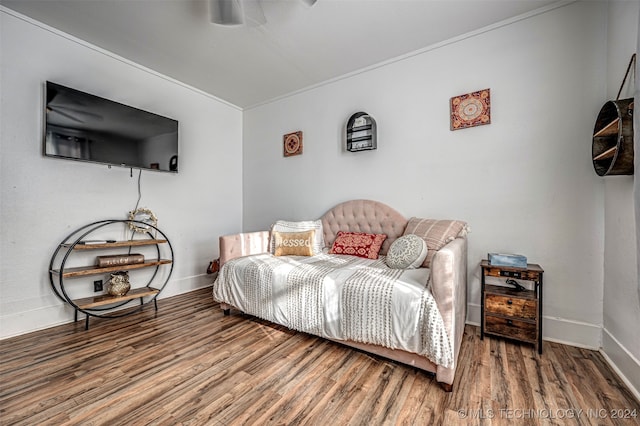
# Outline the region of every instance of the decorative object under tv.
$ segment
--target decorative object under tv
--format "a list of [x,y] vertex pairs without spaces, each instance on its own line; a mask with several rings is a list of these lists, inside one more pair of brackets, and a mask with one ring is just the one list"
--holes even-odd
[[[147,232],[139,234],[137,239],[107,242],[99,244],[81,244],[93,235],[121,235],[128,229],[132,221],[128,220],[111,219],[94,222],[80,227],[64,238],[53,253],[49,266],[49,280],[55,295],[74,309],[74,320],[78,321],[78,313],[85,313],[85,329],[89,329],[89,317],[116,318],[136,313],[152,301],[157,312],[157,297],[169,282],[173,269],[173,249],[167,236],[159,229],[152,225],[148,225],[159,238],[154,238]],[[78,265],[87,260],[88,256],[99,251],[107,250],[114,251],[129,250],[133,247],[140,251],[147,250],[144,263],[127,264],[127,272],[132,275],[134,286],[123,295],[115,296],[107,293],[88,297],[89,289],[94,287],[92,282],[87,282],[86,278],[94,278],[98,275],[116,273],[122,270],[122,265],[100,267],[93,265],[69,267],[68,264]],[[134,300],[140,300],[137,309],[120,310]],[[145,285],[138,285],[146,279]],[[145,225],[143,222],[135,225]]]
[[450,98],[450,130],[457,130],[491,123],[490,108],[490,88],[457,96]]
[[129,212],[129,225],[130,229],[136,232],[143,233],[151,232],[150,231],[157,226],[158,219],[154,213],[150,209],[146,208],[138,208],[135,210]]

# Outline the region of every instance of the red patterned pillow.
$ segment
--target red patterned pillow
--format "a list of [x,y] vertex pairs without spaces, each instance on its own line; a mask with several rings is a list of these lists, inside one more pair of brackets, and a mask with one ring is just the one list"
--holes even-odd
[[377,259],[378,255],[383,243],[388,236],[384,234],[375,234],[352,232],[348,232],[338,231],[337,236],[329,252],[332,254],[338,254],[351,255],[371,259]]

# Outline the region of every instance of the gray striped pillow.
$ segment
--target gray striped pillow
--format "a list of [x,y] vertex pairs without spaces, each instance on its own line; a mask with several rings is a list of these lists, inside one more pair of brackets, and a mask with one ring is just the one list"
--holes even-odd
[[467,228],[466,222],[457,220],[445,220],[425,219],[412,217],[405,228],[404,235],[414,234],[424,239],[427,244],[428,252],[427,256],[422,265],[425,267],[429,267],[432,259],[436,252],[445,245],[459,236],[463,236]]

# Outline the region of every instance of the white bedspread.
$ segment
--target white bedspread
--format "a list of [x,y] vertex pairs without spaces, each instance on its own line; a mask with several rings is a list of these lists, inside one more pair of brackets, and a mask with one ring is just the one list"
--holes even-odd
[[450,368],[453,364],[453,355],[448,334],[435,301],[427,287],[429,269],[423,268],[407,270],[391,269],[386,266],[383,257],[375,261],[351,256],[324,254],[309,257],[293,256],[276,257],[270,254],[258,254],[234,259],[224,264],[213,286],[213,296],[216,301],[232,305],[246,313],[300,331],[332,339],[369,343],[420,354],[437,364]]

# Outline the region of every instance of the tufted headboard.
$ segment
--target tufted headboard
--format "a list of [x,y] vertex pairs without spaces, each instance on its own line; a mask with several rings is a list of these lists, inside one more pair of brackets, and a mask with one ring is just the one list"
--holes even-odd
[[408,222],[399,212],[380,202],[368,200],[352,200],[337,205],[325,213],[321,218],[323,226],[325,245],[331,247],[338,231],[360,232],[386,234],[387,238],[383,244],[380,254],[386,254],[389,247],[393,241],[402,235]]

